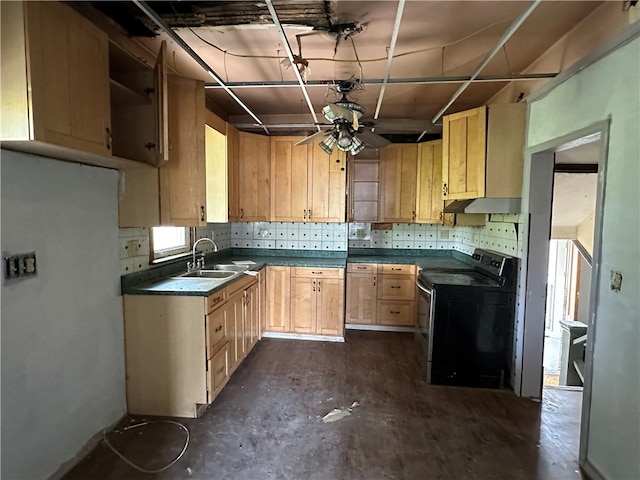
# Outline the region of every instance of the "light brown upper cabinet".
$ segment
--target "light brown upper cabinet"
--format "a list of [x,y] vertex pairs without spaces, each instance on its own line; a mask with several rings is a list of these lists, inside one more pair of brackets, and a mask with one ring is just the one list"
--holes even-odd
[[346,171],[345,156],[343,152],[335,152],[331,156],[324,152],[317,144],[295,145],[302,137],[271,137],[271,173],[272,183],[271,206],[271,221],[312,222],[344,222],[345,216]]
[[108,42],[107,35],[68,6],[59,2],[0,2],[2,71],[1,141],[44,143],[49,145],[102,156],[111,156],[108,54]]
[[112,143],[112,151],[113,155],[145,163],[154,166],[160,166],[169,161],[169,132],[168,77],[166,59],[166,42],[162,41],[157,57],[155,68],[151,69],[113,42],[109,42],[109,76],[111,105]]
[[207,223],[228,223],[229,210],[228,206],[228,166],[227,143],[227,123],[209,110],[205,110],[205,147],[206,169],[206,201]]
[[170,75],[168,81],[168,99],[169,103],[168,114],[169,161],[159,166],[160,192],[160,220],[162,225],[193,226],[206,225],[206,191],[205,148],[205,113],[204,82]]
[[380,150],[380,198],[379,221],[384,222],[411,223],[416,221],[416,186],[418,150],[418,144],[391,144]]
[[526,108],[525,104],[495,104],[449,115],[443,117],[443,173],[442,193],[445,200],[481,198],[515,198],[521,196],[524,139]]
[[[230,221],[256,222],[269,220],[270,186],[270,140],[267,136],[243,132],[238,132],[238,146],[237,163],[230,161],[231,168],[235,169],[237,165],[237,170],[232,170],[232,175],[237,175],[237,188],[233,184],[230,189],[234,196],[237,191],[237,199],[230,197],[231,211],[237,210],[237,217],[231,214]],[[233,146],[228,144],[227,149],[234,155],[232,151]]]
[[417,183],[416,194],[416,217],[415,221],[418,223],[442,223],[444,218],[443,210],[444,204],[441,191],[442,177],[442,140],[438,140],[419,144],[418,149]]

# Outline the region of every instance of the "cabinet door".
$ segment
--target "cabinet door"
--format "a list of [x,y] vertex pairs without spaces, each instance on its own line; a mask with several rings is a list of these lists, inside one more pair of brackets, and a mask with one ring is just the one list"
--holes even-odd
[[349,273],[347,277],[346,305],[346,323],[363,324],[375,324],[376,320],[376,304],[377,288],[376,273],[370,273],[360,274],[354,273]]
[[267,136],[242,132],[239,132],[239,157],[240,161],[239,178],[239,216],[241,221],[253,222],[269,220],[270,184],[269,180],[270,170],[270,140]]
[[321,149],[317,141],[310,146],[311,152],[308,187],[308,202],[307,221],[316,222],[345,222],[346,184],[346,154],[336,149],[333,154],[329,155]]
[[480,198],[485,196],[486,135],[486,106],[443,117],[443,199],[448,200]]
[[226,129],[227,149],[228,208],[228,222],[238,222],[240,218],[239,168],[239,131],[231,125],[227,123]]
[[248,353],[258,340],[258,284],[256,283],[244,291],[244,327],[245,325],[244,337],[245,351]]
[[234,330],[229,334],[230,356],[229,362],[231,366],[230,370],[234,370],[245,356],[245,348],[244,341],[245,329],[243,315],[243,291],[239,291],[232,295],[227,302],[227,315],[229,331]]
[[405,145],[390,145],[381,150],[380,166],[381,170],[380,181],[380,221],[387,222],[402,222],[407,223],[415,221],[416,180],[417,174],[417,160],[418,148],[417,144]]
[[419,148],[416,199],[416,223],[443,223],[443,209],[444,203],[442,197],[442,141],[439,140],[431,142],[427,142],[419,144]]
[[341,279],[327,278],[321,278],[316,281],[316,302],[317,328],[316,332],[321,335],[330,335],[339,336],[343,335],[344,329],[344,281]]
[[267,300],[266,277],[266,268],[264,268],[259,271],[258,276],[258,301],[259,305],[258,314],[258,338],[261,339],[264,332],[266,328],[267,310]]
[[[110,122],[108,52],[108,40],[107,35],[68,6],[58,2],[24,2],[27,44],[29,64],[26,70],[30,81],[28,93],[31,111],[30,115],[32,138],[23,139],[38,140],[86,152],[102,155],[110,155]],[[3,69],[6,60],[3,54]],[[3,94],[5,89],[3,77]]]
[[203,82],[170,75],[168,84],[170,161],[159,168],[160,186],[160,220],[162,225],[191,226],[206,225],[206,173],[204,143],[205,106]]
[[309,145],[296,145],[294,144],[305,137],[271,137],[271,176],[272,180],[271,221],[294,221],[299,222],[308,220],[308,167]]
[[267,291],[268,299],[267,319],[266,330],[274,332],[286,332],[290,331],[290,290],[291,286],[290,267],[272,266],[268,266],[266,273],[266,280],[268,287]]
[[316,297],[318,286],[318,282],[315,278],[301,277],[292,277],[291,282],[291,331],[295,333],[311,334],[316,332]]

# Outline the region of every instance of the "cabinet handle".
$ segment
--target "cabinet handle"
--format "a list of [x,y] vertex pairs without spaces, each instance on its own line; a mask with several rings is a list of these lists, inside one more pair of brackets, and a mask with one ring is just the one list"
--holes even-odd
[[314,280],[312,283],[312,291],[315,292],[316,290],[316,283]]
[[444,197],[445,196],[448,194],[448,187],[446,183],[443,183],[443,187],[442,191]]
[[400,268],[392,267],[391,270],[394,271],[402,271],[402,270],[401,266]]
[[367,268],[368,267],[364,267],[358,266],[359,267],[355,267],[359,270],[366,270]]
[[439,216],[439,220],[441,220],[442,222],[443,218],[443,213],[444,212],[440,211]]
[[311,220],[312,216],[312,212],[310,208],[308,211],[308,220]]
[[105,132],[106,148],[109,150],[111,150],[112,146],[112,135],[109,127],[107,127],[105,128]]
[[412,221],[415,221],[416,219],[416,212],[414,211],[412,211]]
[[204,222],[205,220],[205,206],[201,205],[200,208],[200,220]]
[[320,292],[321,290],[321,281],[318,281],[317,291]]
[[399,289],[402,287],[400,286],[390,286],[391,289]]
[[240,219],[243,219],[244,217],[244,213],[243,208],[240,208]]
[[400,314],[400,311],[391,311],[388,313],[393,314]]
[[223,326],[222,328],[222,325],[218,325],[220,326],[216,327],[215,331],[216,333],[222,330]]
[[377,284],[377,277],[374,276],[373,279],[373,286],[376,286]]
[[321,271],[312,271],[311,273],[316,275],[320,275],[324,273]]
[[222,375],[222,374],[224,371],[224,365],[216,372],[218,375]]

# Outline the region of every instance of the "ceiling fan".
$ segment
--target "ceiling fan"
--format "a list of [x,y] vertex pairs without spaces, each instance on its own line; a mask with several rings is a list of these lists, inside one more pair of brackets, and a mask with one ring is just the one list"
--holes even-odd
[[375,127],[402,128],[402,130],[419,132],[430,130],[433,126],[430,121],[409,119],[369,120],[360,121],[365,111],[361,105],[348,99],[347,95],[358,85],[358,80],[353,79],[339,82],[335,88],[343,96],[339,101],[327,104],[322,110],[325,118],[331,122],[332,130],[318,132],[300,141],[295,145],[302,145],[310,143],[324,136],[319,145],[326,153],[331,154],[336,147],[340,150],[356,155],[365,148],[365,144],[377,148],[381,148],[391,143],[388,139],[371,131],[370,128]]

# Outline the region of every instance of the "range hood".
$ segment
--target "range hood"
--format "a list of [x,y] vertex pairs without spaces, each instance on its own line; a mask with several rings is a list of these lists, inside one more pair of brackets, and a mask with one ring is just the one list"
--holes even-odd
[[479,214],[504,213],[511,214],[521,213],[521,198],[479,198],[477,199],[456,200],[444,208],[444,213],[456,213]]

